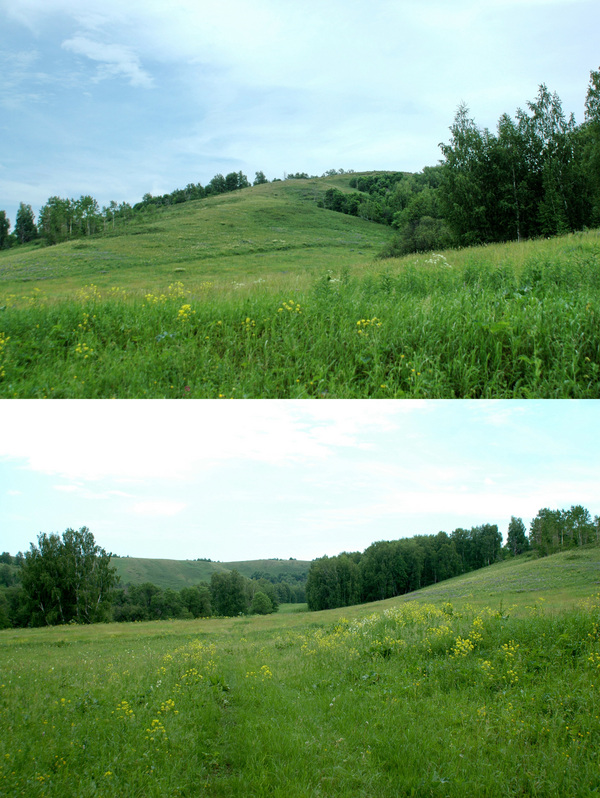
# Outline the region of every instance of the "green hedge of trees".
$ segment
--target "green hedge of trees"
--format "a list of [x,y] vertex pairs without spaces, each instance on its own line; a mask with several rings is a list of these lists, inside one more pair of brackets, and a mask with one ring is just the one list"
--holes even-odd
[[489,565],[501,557],[502,536],[496,525],[485,524],[471,529],[457,529],[450,535],[442,531],[435,535],[421,535],[393,541],[381,541],[373,543],[364,552],[344,553],[334,557],[324,557],[314,561],[309,572],[306,590],[308,607],[313,611],[386,599],[412,591],[457,575]]
[[303,603],[305,599],[305,575],[271,574],[256,572],[249,579],[234,571],[216,571],[209,582],[204,582],[177,590],[161,588],[151,583],[120,585],[114,567],[110,565],[111,556],[98,546],[88,528],[84,527],[77,531],[69,529],[62,536],[41,534],[28,552],[13,557],[7,552],[0,554],[0,628],[52,625],[70,623],[117,622],[234,615],[254,613],[261,614],[276,612],[281,603]]
[[507,532],[507,544],[502,546],[502,536],[496,525],[485,524],[468,529],[458,528],[449,535],[444,532],[429,536],[423,535],[392,541],[376,541],[363,552],[343,553],[333,557],[322,557],[312,562],[308,576],[306,591],[308,606],[312,611],[352,605],[390,598],[487,566],[505,557],[518,555],[530,550],[539,557],[566,549],[589,544],[600,544],[600,517],[592,518],[588,510],[577,504],[568,510],[542,509],[532,521],[528,537],[522,519],[511,517]]

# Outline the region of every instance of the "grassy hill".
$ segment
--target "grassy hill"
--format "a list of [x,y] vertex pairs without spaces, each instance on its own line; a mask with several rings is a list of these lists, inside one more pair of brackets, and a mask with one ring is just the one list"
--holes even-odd
[[65,297],[93,282],[100,291],[117,288],[135,292],[162,291],[175,281],[182,281],[193,294],[206,295],[208,282],[212,291],[252,291],[252,285],[279,289],[284,285],[307,285],[315,275],[328,268],[360,266],[370,262],[391,234],[389,228],[367,221],[318,208],[316,203],[329,187],[350,192],[348,184],[353,174],[324,178],[289,180],[267,184],[168,207],[155,208],[127,223],[116,233],[75,240],[51,247],[30,245],[0,252],[0,290],[3,295],[28,296],[38,288],[41,296],[52,298]]
[[0,253],[0,398],[600,398],[600,233],[595,231],[558,238],[417,255],[383,261],[375,258],[393,231],[369,221],[319,208],[316,201],[330,186],[348,190],[349,174],[334,177],[271,183],[154,211],[118,233],[44,248],[29,246]]
[[88,794],[166,796],[347,796],[459,798],[466,795],[506,798],[529,796],[584,798],[599,792],[598,743],[600,736],[599,549],[587,548],[536,560],[522,556],[387,602],[329,611],[234,618],[5,630],[0,631],[0,794],[69,798]]
[[600,547],[583,547],[541,558],[526,554],[497,563],[485,568],[441,582],[402,597],[364,606],[369,611],[374,607],[382,609],[395,606],[400,602],[417,600],[439,603],[447,602],[477,606],[511,606],[522,613],[540,598],[548,609],[558,610],[573,606],[580,600],[600,592]]
[[111,559],[111,565],[115,567],[122,584],[138,584],[149,582],[163,589],[169,588],[180,591],[183,587],[197,584],[202,581],[210,582],[211,575],[215,572],[236,570],[242,575],[249,578],[256,572],[266,573],[276,577],[280,574],[301,575],[307,573],[310,566],[310,561],[286,560],[262,560],[227,562],[212,562],[200,561],[120,557]]

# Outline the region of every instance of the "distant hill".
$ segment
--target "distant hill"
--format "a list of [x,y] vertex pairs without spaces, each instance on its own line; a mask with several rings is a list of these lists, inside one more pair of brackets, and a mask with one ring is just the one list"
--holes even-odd
[[121,557],[113,557],[110,564],[116,568],[122,585],[149,582],[164,589],[169,588],[176,590],[204,581],[209,582],[213,572],[236,570],[242,575],[248,578],[258,575],[277,578],[280,574],[287,576],[290,582],[304,582],[310,566],[310,561],[269,559],[265,560],[222,562]]

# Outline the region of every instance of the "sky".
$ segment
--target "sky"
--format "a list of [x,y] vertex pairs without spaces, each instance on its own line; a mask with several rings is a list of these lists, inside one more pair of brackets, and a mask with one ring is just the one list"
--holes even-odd
[[87,526],[103,549],[124,556],[176,559],[208,558],[223,561],[274,558],[308,560],[345,551],[363,551],[373,542],[487,524],[497,524],[505,538],[511,516],[522,518],[527,527],[541,508],[566,509],[581,503],[593,516],[600,515],[600,430],[597,401],[537,401],[335,400],[323,402],[291,401],[153,401],[111,400],[50,402],[14,400],[2,403],[3,434],[0,438],[0,551],[26,551],[40,533],[58,533]]
[[259,169],[270,179],[301,171],[319,175],[330,169],[419,171],[438,162],[458,105],[465,101],[478,125],[494,129],[502,113],[512,114],[535,98],[541,82],[560,95],[565,112],[582,122],[590,71],[599,67],[600,4],[595,0],[254,0],[13,0],[0,0],[0,205],[13,224],[20,201],[31,204],[36,214],[50,196],[75,197],[90,193],[105,207],[111,201],[135,203],[146,193],[161,194],[199,182],[206,185],[215,174],[242,171],[252,181]]

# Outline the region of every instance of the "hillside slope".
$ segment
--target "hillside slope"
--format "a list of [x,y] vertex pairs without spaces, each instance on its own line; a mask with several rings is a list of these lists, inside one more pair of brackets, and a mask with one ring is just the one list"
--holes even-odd
[[149,582],[163,589],[170,588],[176,590],[204,581],[209,582],[214,572],[236,570],[242,575],[249,578],[258,573],[277,578],[281,574],[303,581],[310,566],[310,561],[286,560],[263,560],[224,562],[219,562],[123,557],[116,557],[111,560],[123,585],[130,583],[137,584]]
[[[524,609],[541,600],[547,609],[568,609],[581,599],[591,597],[600,592],[600,547],[590,546],[562,552],[538,559],[530,554],[520,555],[464,575],[455,577],[399,597],[361,606],[361,612],[393,606],[410,601],[449,603],[460,606],[466,603],[473,606],[512,606]],[[342,609],[317,612],[318,616],[330,613],[345,614]]]
[[[537,558],[530,554],[521,555],[398,597],[353,607],[351,615],[371,612],[375,609],[412,601],[466,603],[480,605],[501,603],[527,606],[541,597],[549,607],[564,607],[577,600],[600,592],[600,547],[590,546],[558,553],[544,558]],[[122,584],[150,582],[164,589],[169,588],[178,589],[204,581],[209,581],[213,572],[235,570],[248,578],[258,572],[276,577],[282,574],[300,579],[308,572],[311,562],[298,560],[259,560],[222,562],[137,558],[124,557],[110,560],[121,579]],[[333,620],[350,612],[348,606],[314,613],[310,616]]]
[[21,295],[36,289],[47,296],[61,296],[91,283],[103,287],[149,290],[164,288],[175,280],[184,280],[187,288],[193,290],[213,281],[228,287],[249,281],[265,281],[281,274],[319,271],[334,263],[336,267],[370,262],[391,234],[390,228],[372,222],[319,208],[317,202],[329,187],[349,192],[350,174],[323,178],[289,180],[265,184],[168,207],[152,208],[113,232],[48,247],[29,245],[0,252],[0,291]]

